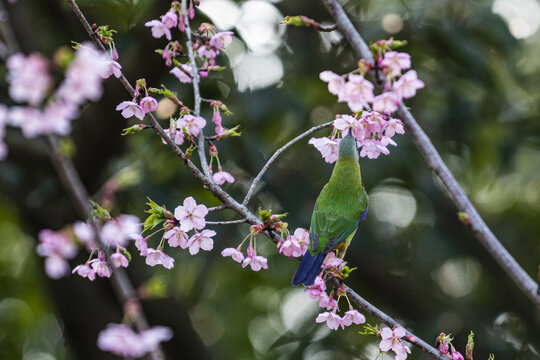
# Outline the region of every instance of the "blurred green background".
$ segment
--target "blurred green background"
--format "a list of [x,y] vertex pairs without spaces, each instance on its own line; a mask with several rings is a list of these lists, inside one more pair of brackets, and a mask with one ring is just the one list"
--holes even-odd
[[[540,3],[536,0],[395,0],[342,2],[367,41],[391,37],[407,40],[414,67],[427,86],[407,103],[492,230],[532,277],[537,277],[540,255],[540,196],[539,47]],[[540,314],[481,247],[469,229],[458,220],[454,204],[406,135],[395,138],[399,146],[377,160],[361,159],[364,182],[370,196],[370,212],[347,254],[349,264],[359,267],[347,282],[360,294],[431,344],[440,332],[453,333],[457,349],[463,352],[469,330],[476,332],[475,359],[486,359],[491,352],[499,359],[540,359]],[[176,248],[168,252],[176,259],[174,270],[147,267],[137,255],[128,270],[136,287],[150,280],[166,297],[143,302],[150,324],[171,326],[176,336],[163,345],[169,359],[376,359],[378,339],[359,335],[359,325],[335,332],[314,321],[319,308],[298,288],[291,288],[290,280],[297,263],[279,254],[271,242],[259,240],[259,252],[269,258],[269,269],[255,273],[219,255],[223,248],[236,246],[249,231],[246,225],[217,228],[214,251],[193,256]],[[218,143],[223,167],[238,179],[224,188],[240,200],[253,178],[273,152],[291,138],[314,125],[329,121],[337,114],[348,112],[317,77],[320,71],[349,72],[358,60],[338,33],[318,33],[308,28],[286,28],[277,24],[284,16],[301,14],[331,24],[329,15],[320,1],[203,0],[195,22],[212,21],[222,29],[234,30],[238,37],[219,60],[229,68],[202,81],[202,97],[223,100],[235,115],[223,119],[225,128],[240,124],[244,135]],[[97,333],[109,322],[120,322],[122,305],[114,298],[110,284],[102,278],[92,282],[73,276],[55,281],[46,278],[42,259],[35,254],[36,235],[41,228],[57,229],[79,219],[49,161],[43,140],[25,140],[17,130],[8,130],[9,157],[0,164],[0,360],[103,359],[116,358],[96,348]],[[105,96],[97,103],[88,105],[74,127],[75,163],[91,194],[98,192],[104,183],[119,171],[127,181],[115,197],[114,214],[129,213],[143,218],[146,195],[172,210],[190,195],[209,206],[218,204],[150,130],[128,137],[120,137],[121,129],[132,125],[113,108],[129,97],[113,77],[105,82]],[[151,87],[162,83],[177,91],[185,104],[192,105],[192,91],[171,76],[154,50],[166,42],[152,37],[144,23],[166,12],[168,1],[140,0],[83,0],[78,1],[91,23],[106,24],[119,31],[115,38],[124,72],[132,82],[144,76]],[[288,213],[289,228],[308,227],[312,206],[332,168],[305,139],[283,154],[263,178],[261,189],[249,205]],[[59,47],[88,38],[64,0],[21,0],[7,8],[24,53],[39,51],[51,58]],[[230,210],[207,217],[212,220],[235,218]],[[6,82],[1,81],[0,102],[8,103]],[[424,359],[428,356],[413,348],[410,359]],[[71,265],[83,263],[87,255],[81,252]],[[210,120],[211,110],[203,105],[203,114]],[[6,69],[2,63],[0,77],[5,80]],[[329,129],[316,135],[328,136]]]

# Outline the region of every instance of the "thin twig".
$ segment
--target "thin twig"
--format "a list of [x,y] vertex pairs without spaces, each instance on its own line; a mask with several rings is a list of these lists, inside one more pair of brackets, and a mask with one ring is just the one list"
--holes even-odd
[[[444,162],[429,138],[403,103],[399,107],[398,114],[408,128],[408,133],[433,173],[438,176],[452,197],[454,202],[459,210],[466,213],[470,219],[470,225],[477,238],[499,265],[536,306],[540,308],[540,297],[537,292],[539,286],[527,273],[504,247],[491,231]],[[326,6],[336,21],[337,25],[348,41],[357,55],[373,63],[373,57],[371,51],[342,8],[336,0],[323,0]],[[374,74],[376,78],[381,74]]]
[[209,208],[208,209],[209,212],[218,211],[220,211],[228,208],[224,205],[219,205],[221,206],[217,206]]
[[249,221],[246,219],[238,219],[240,220],[222,221],[206,221],[206,224],[209,225],[226,225],[241,224],[246,223]]
[[[182,0],[182,7],[185,18],[185,31],[187,38],[186,44],[188,51],[188,55],[192,70],[192,81],[194,96],[194,116],[200,116],[201,96],[199,86],[200,76],[193,49],[191,29],[186,0]],[[205,136],[202,128],[198,136],[198,147],[197,151],[200,159],[202,169],[209,182],[214,182],[207,162],[205,148]]]
[[299,135],[277,150],[273,155],[267,162],[260,171],[253,181],[242,203],[242,205],[246,206],[253,194],[257,185],[263,176],[270,166],[276,159],[281,153],[298,141],[307,136],[315,132],[332,125],[333,121],[332,121],[314,127]]

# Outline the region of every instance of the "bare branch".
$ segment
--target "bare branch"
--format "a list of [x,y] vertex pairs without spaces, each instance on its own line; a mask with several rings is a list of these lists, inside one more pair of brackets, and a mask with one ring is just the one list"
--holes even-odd
[[206,221],[206,224],[209,225],[226,225],[241,224],[246,223],[249,221],[246,219],[238,219],[240,220],[222,221]]
[[224,210],[228,208],[224,205],[219,205],[221,206],[217,206],[209,208],[208,209],[209,212],[218,211]]
[[[452,197],[454,202],[459,210],[466,213],[470,219],[470,225],[477,238],[499,265],[536,306],[540,308],[540,296],[537,292],[539,286],[527,273],[504,247],[491,231],[444,162],[429,138],[403,103],[399,107],[398,113],[408,129],[408,133],[433,173],[438,176]],[[336,23],[351,45],[357,55],[373,63],[373,57],[369,48],[349,19],[341,6],[336,0],[323,0],[329,11],[335,19]],[[376,79],[381,75],[376,73],[374,75]]]
[[[194,112],[195,116],[200,116],[201,97],[199,88],[200,74],[195,59],[192,43],[192,35],[190,25],[186,0],[182,0],[182,8],[185,15],[185,31],[187,38],[186,44],[189,58],[192,69],[192,81],[194,96]],[[197,151],[200,159],[202,169],[204,174],[212,184],[213,180],[207,162],[205,148],[205,138],[203,130],[201,128],[198,138],[198,147]]]
[[261,179],[264,174],[280,154],[291,146],[298,141],[311,134],[324,128],[332,126],[333,121],[332,121],[314,127],[299,135],[277,150],[263,167],[253,181],[241,205],[247,205],[254,192],[257,185]]

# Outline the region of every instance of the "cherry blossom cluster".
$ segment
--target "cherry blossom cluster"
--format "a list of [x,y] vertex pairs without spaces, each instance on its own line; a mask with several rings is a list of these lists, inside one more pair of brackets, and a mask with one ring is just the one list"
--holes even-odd
[[[205,229],[206,223],[205,217],[208,213],[208,209],[205,205],[197,204],[193,197],[188,197],[183,202],[183,204],[175,208],[174,215],[163,207],[158,206],[154,203],[150,202],[151,208],[148,212],[151,214],[145,223],[145,230],[151,229],[158,223],[164,222],[163,228],[164,234],[156,248],[149,247],[148,242],[150,238],[154,233],[144,237],[139,234],[133,234],[132,237],[135,241],[135,246],[139,251],[141,256],[144,256],[146,264],[150,266],[161,265],[168,269],[174,268],[174,259],[164,252],[166,241],[170,248],[179,247],[183,249],[187,249],[191,255],[196,255],[201,249],[209,252],[213,247],[213,241],[212,237],[216,235],[216,231]],[[190,237],[189,233],[190,231],[194,231]]]
[[[403,99],[415,97],[417,90],[424,87],[424,83],[418,79],[416,71],[410,70],[403,74],[404,70],[410,69],[411,65],[410,54],[392,51],[392,47],[402,44],[393,40],[382,40],[372,46],[375,58],[375,65],[360,59],[358,69],[348,74],[339,75],[329,71],[325,71],[320,74],[320,79],[328,83],[328,89],[330,93],[338,97],[338,102],[346,102],[354,115],[338,115],[332,127],[345,135],[350,131],[356,139],[358,147],[362,148],[360,156],[372,159],[377,158],[380,154],[389,155],[388,145],[397,146],[392,138],[396,133],[403,134],[404,130],[402,122],[389,116],[396,111]],[[314,145],[321,153],[326,162],[332,163],[337,160],[339,140],[335,131],[330,138],[313,138],[308,142]],[[372,69],[378,74],[384,77],[384,88],[381,94],[375,96],[373,84],[364,77]]]
[[[257,255],[256,246],[256,237],[264,230],[264,226],[260,225],[254,225],[250,227],[250,232],[239,245],[235,248],[227,248],[222,251],[221,254],[224,257],[231,257],[235,261],[241,264],[243,269],[249,265],[253,271],[258,271],[261,269],[268,269],[268,261],[264,256]],[[249,238],[249,244],[247,248],[246,257],[242,251],[242,246]]]
[[[365,317],[352,306],[346,294],[345,288],[341,285],[336,291],[337,299],[334,298],[334,290],[331,291],[329,296],[326,292],[326,284],[320,274],[315,280],[314,284],[305,290],[311,299],[319,302],[319,307],[326,309],[327,311],[322,313],[317,316],[316,321],[318,323],[326,322],[326,324],[331,330],[336,330],[341,326],[342,329],[353,324],[361,324],[365,322]],[[322,269],[333,275],[338,275],[344,266],[343,259],[336,257],[335,252],[329,252],[323,263]],[[344,296],[350,308],[341,316],[336,313],[339,311],[339,300]]]
[[[94,229],[88,223],[78,222],[57,232],[47,229],[42,230],[38,235],[39,243],[37,247],[37,253],[45,258],[45,271],[50,278],[57,279],[66,276],[71,272],[68,260],[73,259],[77,253],[79,246],[83,245],[91,254],[87,262],[75,267],[72,272],[93,281],[97,277],[110,277],[112,273],[112,267],[127,267],[129,263],[129,254],[125,248],[129,241],[130,234],[139,232],[141,227],[139,219],[132,215],[121,215],[116,218],[112,218],[101,227],[100,234],[101,244],[96,243]],[[115,248],[116,252],[107,259],[102,247]]]
[[[71,131],[71,122],[79,116],[81,106],[87,101],[97,101],[103,94],[102,79],[108,77],[112,74],[119,75],[120,68],[116,62],[107,58],[95,49],[91,42],[77,45],[76,55],[67,68],[63,82],[53,91],[54,82],[52,73],[53,65],[39,53],[34,53],[26,56],[21,53],[14,54],[8,58],[6,63],[8,71],[9,93],[12,100],[18,103],[26,103],[26,106],[13,106],[9,108],[0,104],[0,160],[7,155],[7,148],[3,141],[6,124],[21,129],[24,136],[28,138],[34,138],[40,135],[54,134],[65,135]],[[114,62],[118,67],[112,66]]]
[[307,250],[309,246],[310,240],[309,235],[309,231],[303,228],[297,228],[292,235],[289,234],[283,242],[283,237],[277,244],[279,252],[280,253],[290,258],[295,257],[300,257],[304,255]]
[[[148,90],[144,79],[139,79],[136,84],[135,93],[133,99],[130,101],[124,101],[119,104],[116,108],[117,111],[121,111],[122,116],[127,119],[135,117],[142,121],[147,113],[155,111],[157,109],[158,103],[156,99],[148,94]],[[140,96],[141,98],[139,102],[137,101]],[[141,94],[144,93],[144,96]]]
[[381,338],[379,345],[379,349],[386,354],[391,350],[395,353],[395,360],[404,360],[408,357],[406,356],[412,352],[408,347],[404,345],[401,339],[406,336],[410,341],[414,342],[415,341],[414,337],[406,334],[406,330],[402,327],[395,327],[391,330],[389,327],[385,327],[379,330],[378,334]]
[[99,333],[97,343],[98,346],[101,350],[110,352],[116,355],[126,358],[140,358],[147,354],[156,350],[161,342],[167,341],[171,339],[173,334],[170,328],[162,326],[157,326],[149,328],[137,334],[133,329],[126,325],[122,324],[109,323],[106,328]]

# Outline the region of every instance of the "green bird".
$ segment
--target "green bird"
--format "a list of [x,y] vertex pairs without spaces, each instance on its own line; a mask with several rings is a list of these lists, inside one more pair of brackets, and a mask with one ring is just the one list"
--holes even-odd
[[339,156],[329,181],[323,188],[316,201],[311,219],[310,236],[310,245],[303,257],[292,279],[292,285],[303,284],[308,287],[313,284],[320,271],[321,266],[327,254],[334,250],[337,256],[343,258],[348,247],[357,230],[359,223],[366,218],[368,207],[368,196],[362,184],[358,153],[355,139],[350,132],[339,143]]

